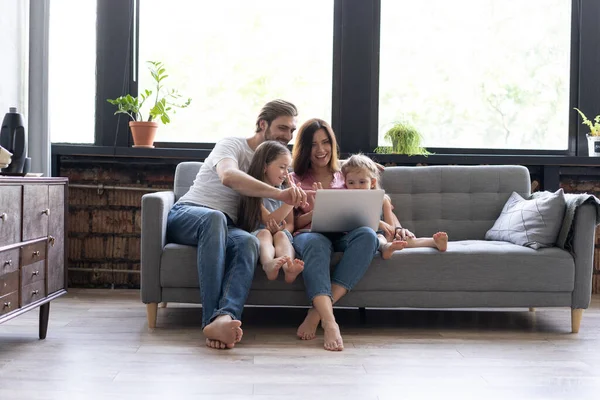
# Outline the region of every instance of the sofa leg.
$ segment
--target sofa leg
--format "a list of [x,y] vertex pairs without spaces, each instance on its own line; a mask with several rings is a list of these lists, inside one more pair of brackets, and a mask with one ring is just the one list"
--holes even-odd
[[533,307],[529,307],[529,311],[531,312],[535,312],[537,310]]
[[583,313],[584,309],[572,309],[571,312],[572,332],[573,333],[578,333],[579,331]]
[[159,305],[160,308],[167,308],[167,304],[169,303],[166,302],[161,302]]
[[156,328],[157,315],[158,307],[158,303],[150,303],[148,304],[147,305],[147,316],[148,326],[151,330],[152,329]]

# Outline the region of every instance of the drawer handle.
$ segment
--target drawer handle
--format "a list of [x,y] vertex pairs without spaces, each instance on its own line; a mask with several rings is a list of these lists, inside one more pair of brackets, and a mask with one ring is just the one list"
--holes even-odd
[[0,219],[2,219],[3,221],[7,221],[6,220],[8,216],[6,213],[1,213],[0,215]]
[[32,275],[35,276],[39,276],[40,273],[39,270],[37,270],[33,272]]
[[4,266],[11,266],[12,264],[12,260],[8,260],[4,262]]
[[32,257],[38,257],[40,255],[40,251],[35,251],[32,253]]
[[54,246],[55,244],[55,239],[56,241],[55,237],[51,236],[50,237],[49,235],[48,240],[51,246]]
[[39,290],[33,290],[32,293],[32,295],[37,295],[39,292]]
[[50,209],[46,208],[48,209],[45,209],[40,213],[45,214],[49,216],[50,212]]
[[9,301],[4,303],[4,308],[10,308],[11,306],[11,302]]

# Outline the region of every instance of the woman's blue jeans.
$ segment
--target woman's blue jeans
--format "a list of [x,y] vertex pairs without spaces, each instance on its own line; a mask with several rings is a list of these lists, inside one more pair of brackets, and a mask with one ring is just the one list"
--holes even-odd
[[[378,240],[374,230],[367,227],[360,227],[346,234],[325,234],[309,232],[301,233],[295,236],[293,244],[297,254],[304,262],[303,277],[307,295],[311,303],[316,296],[325,295],[332,297],[331,284],[335,284],[350,290],[359,282],[368,268],[378,248]],[[344,252],[342,259],[335,267],[330,277],[330,267],[331,255],[334,250]]]
[[259,243],[257,238],[249,233],[235,226],[231,219],[223,212],[200,206],[182,203],[174,205],[169,213],[167,223],[167,241],[186,245],[197,246],[197,264],[203,311],[202,324],[203,328],[220,315],[228,315],[237,320],[241,319],[243,308],[249,292],[258,258],[259,252]]

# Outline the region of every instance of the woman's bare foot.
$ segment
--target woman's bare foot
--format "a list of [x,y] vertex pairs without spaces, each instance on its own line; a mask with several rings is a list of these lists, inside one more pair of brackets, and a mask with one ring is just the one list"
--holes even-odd
[[343,340],[339,328],[338,324],[334,321],[328,321],[321,324],[324,330],[324,349],[331,351],[341,351],[344,349]]
[[[214,348],[233,348],[235,344],[240,341],[243,334],[241,327],[241,321],[232,319],[229,315],[220,315],[204,328],[203,332],[207,339],[207,346]],[[220,347],[222,343],[226,347]]]
[[305,340],[310,340],[315,339],[316,335],[316,330],[320,321],[320,315],[314,308],[310,308],[303,322],[299,327],[297,331],[297,335],[300,339]]
[[262,267],[266,274],[268,280],[276,280],[278,276],[280,268],[287,262],[288,257],[279,257],[275,258],[269,262],[262,265]]
[[289,257],[283,267],[285,278],[285,283],[293,283],[296,278],[304,269],[304,261],[297,259],[291,260]]
[[385,245],[380,246],[380,252],[383,259],[389,259],[393,255],[394,251],[403,249],[409,244],[405,241],[398,240],[394,240],[394,241],[386,243]]
[[432,236],[438,250],[443,252],[447,250],[448,238],[448,236],[446,232],[438,232]]

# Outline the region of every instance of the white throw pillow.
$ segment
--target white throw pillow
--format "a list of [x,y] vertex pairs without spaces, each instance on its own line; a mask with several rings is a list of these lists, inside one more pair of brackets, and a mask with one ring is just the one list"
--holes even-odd
[[525,199],[514,191],[507,201],[500,215],[491,229],[486,232],[485,239],[490,240],[504,241],[536,249],[554,246],[563,221],[565,210],[565,200],[563,190],[560,189],[554,193],[549,193],[545,196],[529,199]]

